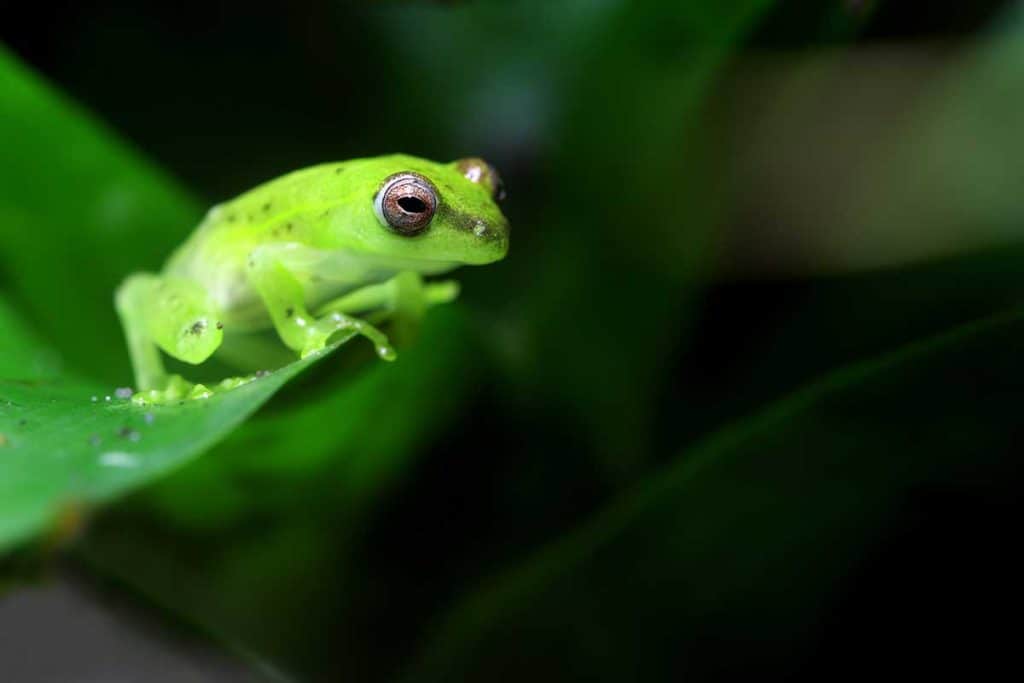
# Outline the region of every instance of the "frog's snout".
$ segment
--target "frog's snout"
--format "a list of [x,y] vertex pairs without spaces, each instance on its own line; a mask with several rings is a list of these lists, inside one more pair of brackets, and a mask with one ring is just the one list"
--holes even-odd
[[507,253],[509,245],[509,222],[502,216],[500,219],[477,220],[472,230],[474,237],[478,240],[480,263],[490,263],[502,259]]
[[503,218],[500,220],[476,220],[472,230],[473,234],[478,238],[485,241],[496,241],[507,240],[509,232],[509,224],[507,220]]

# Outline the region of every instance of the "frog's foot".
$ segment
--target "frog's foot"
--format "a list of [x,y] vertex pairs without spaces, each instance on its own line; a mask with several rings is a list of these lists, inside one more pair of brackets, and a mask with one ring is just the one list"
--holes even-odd
[[130,400],[137,405],[161,405],[195,399],[209,398],[214,393],[204,385],[190,382],[178,375],[168,375],[162,389],[153,389],[141,391],[134,394]]
[[324,349],[331,338],[340,333],[339,341],[345,341],[355,336],[360,335],[368,339],[373,345],[377,354],[381,359],[390,361],[395,359],[397,355],[386,335],[373,325],[363,320],[338,312],[332,312],[305,326],[306,342],[300,353],[301,358],[305,358]]
[[178,375],[169,375],[163,389],[147,390],[135,393],[132,397],[132,402],[138,405],[163,405],[191,400],[209,398],[216,393],[228,391],[270,374],[264,370],[254,374],[227,378],[210,387],[200,383],[192,383]]

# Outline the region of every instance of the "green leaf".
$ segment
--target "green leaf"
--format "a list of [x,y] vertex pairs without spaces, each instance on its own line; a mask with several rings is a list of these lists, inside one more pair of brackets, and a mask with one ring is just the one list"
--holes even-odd
[[0,330],[3,334],[4,348],[0,356],[0,378],[36,379],[57,374],[59,367],[59,359],[40,341],[38,337],[5,300],[0,296]]
[[[44,530],[66,511],[87,509],[151,482],[206,450],[262,405],[281,385],[313,362],[313,358],[294,363],[233,390],[215,393],[210,399],[185,401],[177,405],[140,407],[120,398],[108,387],[70,378],[0,379],[0,553]],[[0,337],[16,332],[9,312],[0,317]],[[40,354],[38,343],[24,346]]]
[[[498,672],[515,679],[537,671],[592,680],[661,680],[680,667],[727,669],[730,647],[741,647],[746,658],[777,656],[779,644],[803,642],[838,598],[835,594],[895,513],[920,490],[935,486],[996,495],[1019,463],[1019,430],[1024,381],[1019,349],[1024,335],[1024,314],[1016,313],[982,321],[876,359],[848,367],[701,442],[579,530],[513,571],[497,576],[457,605],[426,647],[411,680],[476,680]],[[509,642],[516,643],[514,659],[508,657]],[[557,646],[557,660],[545,656]]]
[[[79,555],[92,570],[128,583],[171,612],[313,679],[333,679],[319,668],[326,666],[341,671],[366,668],[374,650],[382,578],[367,563],[361,539],[381,506],[427,451],[435,436],[460,417],[467,391],[478,376],[480,351],[473,343],[458,307],[431,311],[419,340],[403,350],[398,363],[376,363],[343,381],[307,386],[302,380],[286,391],[302,398],[292,404],[283,395],[274,410],[247,422],[206,456],[107,511],[95,524]],[[336,651],[341,628],[347,636],[345,652]],[[372,662],[379,669],[388,663]]]
[[[224,530],[254,514],[308,503],[312,491],[330,499],[330,506],[342,506],[350,523],[392,481],[411,465],[408,461],[425,439],[456,416],[467,386],[477,374],[476,350],[468,341],[467,323],[457,308],[431,310],[418,339],[403,349],[398,363],[375,362],[360,372],[290,391],[298,401],[284,401],[277,411],[252,420],[217,447],[213,454],[147,490],[141,500],[164,524],[202,532]],[[209,494],[196,501],[196,490]]]
[[[114,288],[129,271],[156,268],[198,221],[201,207],[181,189],[85,112],[46,85],[0,46],[0,130],[4,143],[4,163],[0,165],[0,289],[58,349],[69,365],[111,382],[126,381],[131,372],[112,301]],[[8,340],[0,340],[0,351],[7,353]]]

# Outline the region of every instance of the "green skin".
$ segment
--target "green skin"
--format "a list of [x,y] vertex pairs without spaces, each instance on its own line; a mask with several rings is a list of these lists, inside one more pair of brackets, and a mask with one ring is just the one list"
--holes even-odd
[[[116,291],[116,307],[123,324],[140,394],[152,400],[204,394],[177,376],[166,374],[158,349],[189,364],[200,364],[221,347],[225,334],[243,337],[273,327],[284,346],[303,357],[323,349],[335,333],[360,334],[371,340],[382,358],[391,360],[395,355],[385,335],[372,324],[401,316],[417,319],[429,305],[453,300],[458,290],[455,282],[423,283],[422,276],[435,275],[465,264],[487,264],[504,258],[508,248],[508,223],[496,203],[499,179],[483,161],[472,159],[443,164],[402,154],[320,165],[290,173],[211,209],[197,229],[171,257],[160,274],[138,273],[129,276]],[[427,226],[412,236],[391,228],[374,203],[387,178],[402,172],[414,172],[428,179],[436,190],[437,206]]]

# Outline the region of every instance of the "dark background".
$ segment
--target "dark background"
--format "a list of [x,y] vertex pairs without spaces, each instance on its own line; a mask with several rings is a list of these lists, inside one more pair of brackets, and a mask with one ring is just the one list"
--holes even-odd
[[[985,239],[983,220],[963,219],[967,245],[934,255],[929,244],[891,258],[883,241],[873,264],[825,258],[819,251],[773,262],[763,230],[795,234],[786,201],[812,204],[818,191],[789,176],[767,189],[743,142],[787,135],[782,166],[843,167],[846,153],[868,139],[911,103],[927,116],[936,99],[893,89],[861,59],[901,47],[915,55],[913,73],[941,80],[977,45],[1011,30],[1005,2],[776,3],[732,29],[720,2],[690,17],[670,3],[309,3],[181,6],[110,2],[5,6],[0,37],[13,51],[210,204],[303,164],[397,151],[440,159],[480,154],[500,169],[510,190],[513,250],[505,263],[464,273],[459,314],[439,313],[429,339],[453,336],[455,389],[436,382],[424,402],[445,404],[441,417],[400,449],[409,457],[374,505],[354,511],[332,492],[332,476],[312,476],[282,493],[272,477],[199,464],[108,513],[69,561],[71,571],[105,581],[210,636],[304,678],[353,680],[442,679],[714,680],[731,676],[839,678],[957,671],[970,676],[1012,661],[1013,615],[1019,608],[1018,376],[1012,335],[882,372],[821,409],[739,438],[749,471],[673,491],[666,482],[694,444],[829,372],[1007,308],[1019,301],[1021,249]],[[462,649],[434,642],[453,605],[535,561],[559,564],[557,547],[633,495],[660,486],[662,501],[540,590],[511,591]],[[838,62],[818,105],[795,113],[821,128],[756,130],[764,101],[752,96],[796,60],[823,55]],[[357,351],[297,383],[265,410],[269,417],[325,395],[373,361]],[[723,509],[740,511],[693,531],[678,519],[716,519]],[[224,480],[244,493],[237,508],[222,502]],[[888,195],[867,192],[859,201],[883,205]],[[1009,96],[1003,114],[1023,113]],[[774,202],[747,200],[763,190]]]

